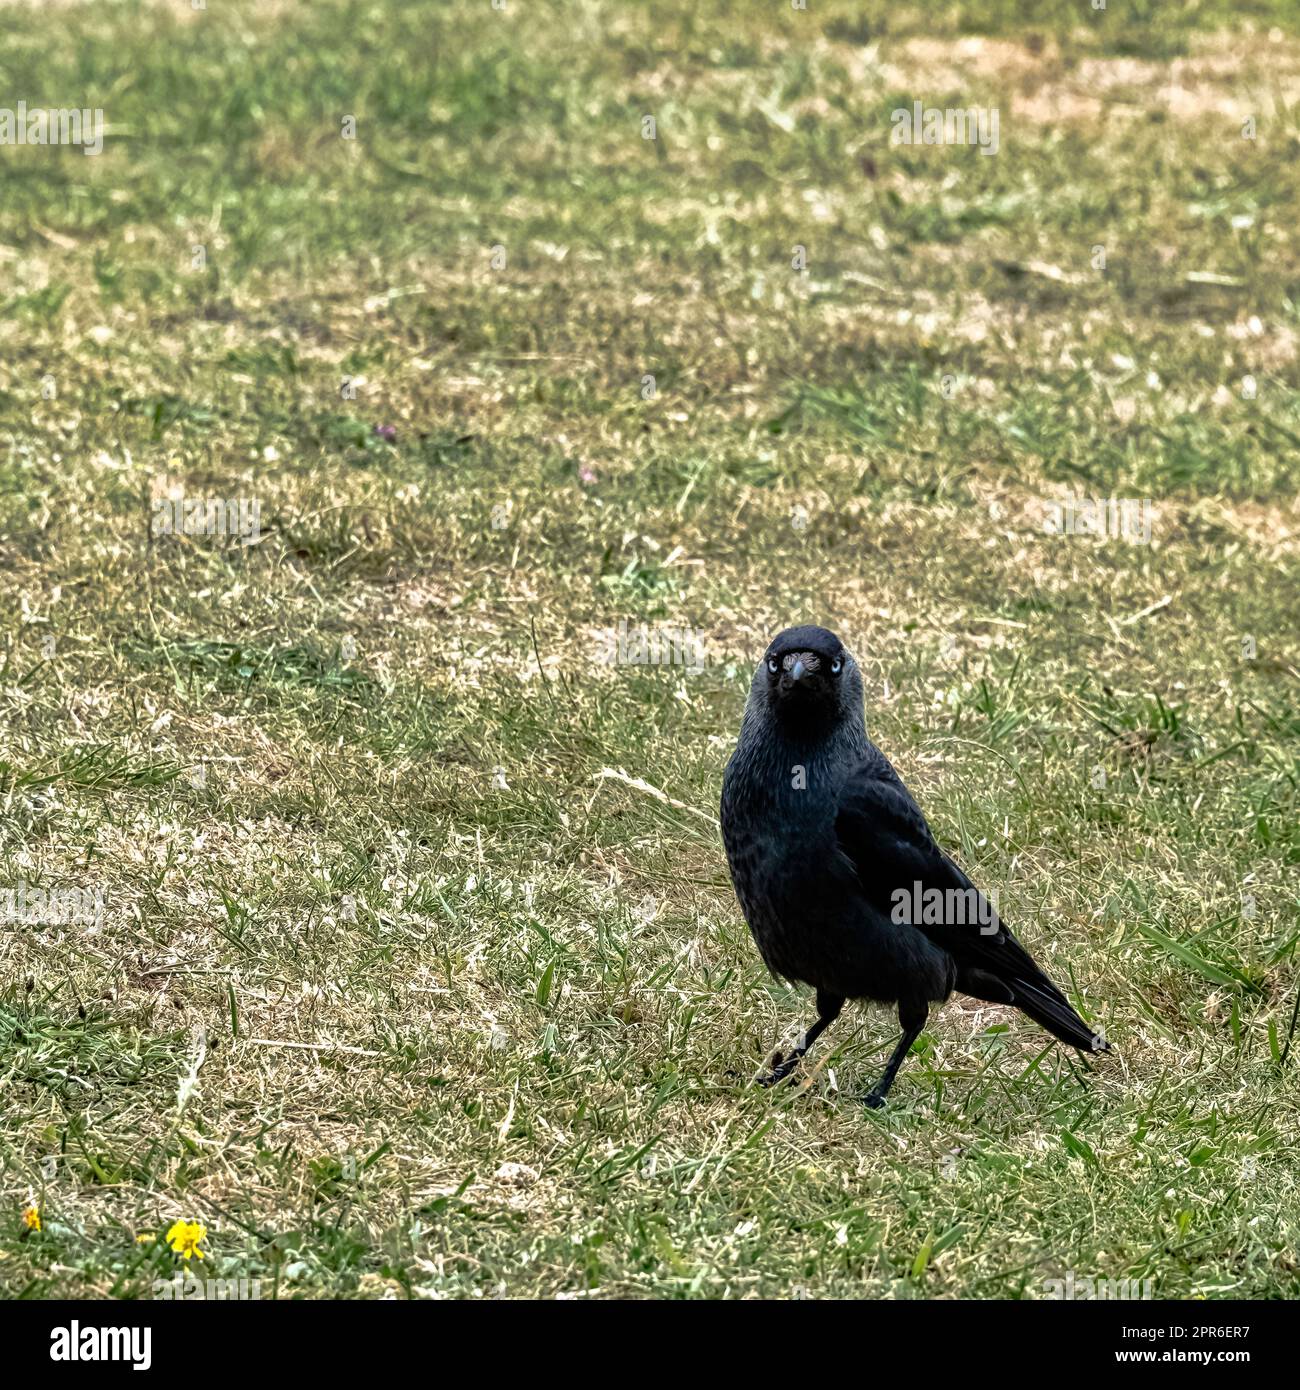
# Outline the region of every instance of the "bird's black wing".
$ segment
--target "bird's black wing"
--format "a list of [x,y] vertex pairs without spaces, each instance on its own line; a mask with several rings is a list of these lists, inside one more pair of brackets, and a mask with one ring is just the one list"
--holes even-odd
[[848,777],[839,800],[835,829],[842,853],[852,862],[866,898],[878,909],[896,919],[894,894],[901,889],[914,900],[914,888],[948,890],[962,894],[960,915],[943,910],[940,921],[917,920],[914,909],[902,918],[951,955],[957,967],[956,988],[983,1000],[1015,1005],[1059,1038],[1083,1050],[1109,1051],[1108,1044],[1081,1018],[961,870],[936,844],[921,811],[886,760],[866,761]]
[[965,873],[939,848],[919,807],[886,763],[884,770],[864,762],[847,780],[841,794],[835,827],[841,848],[854,865],[866,896],[880,911],[894,915],[895,891],[904,891],[910,904],[915,884],[922,895],[928,888],[962,895],[964,910],[957,914],[944,911],[943,917],[961,916],[964,920],[918,921],[912,911],[905,919],[953,957],[959,968],[977,969],[1004,980],[1040,977],[1041,971]]

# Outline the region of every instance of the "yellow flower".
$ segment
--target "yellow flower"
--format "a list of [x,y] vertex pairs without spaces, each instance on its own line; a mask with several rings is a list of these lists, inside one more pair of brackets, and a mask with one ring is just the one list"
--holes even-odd
[[40,1232],[42,1228],[41,1216],[38,1208],[34,1205],[28,1207],[23,1214],[23,1219],[27,1228],[33,1231]]
[[144,1232],[136,1236],[136,1243],[140,1245],[146,1245],[153,1244],[157,1238],[152,1232]]
[[197,1247],[206,1237],[206,1228],[199,1222],[176,1221],[166,1233],[166,1239],[173,1251],[188,1261],[195,1254],[201,1259],[205,1258],[205,1253]]

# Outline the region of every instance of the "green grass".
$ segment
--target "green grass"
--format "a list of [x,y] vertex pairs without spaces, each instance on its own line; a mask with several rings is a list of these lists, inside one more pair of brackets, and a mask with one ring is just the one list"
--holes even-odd
[[[212,1278],[255,1277],[275,1297],[1041,1297],[1050,1277],[1152,1278],[1157,1297],[1296,1297],[1300,745],[1299,589],[1300,29],[1290,3],[885,5],[551,4],[134,3],[5,4],[0,103],[104,108],[105,151],[0,148],[0,887],[102,891],[99,923],[6,922],[0,941],[0,1288],[9,1296],[144,1296],[176,1267],[162,1235],[177,1218],[203,1222]],[[896,1039],[891,1015],[854,1006],[789,1090],[751,1086],[771,1050],[811,1021],[811,998],[765,976],[731,893],[713,815],[751,670],[772,631],[802,619],[840,630],[867,673],[869,729],[919,795],[935,828],[1117,1053],[1082,1064],[1012,1013],[956,999],[933,1017],[882,1113],[857,1104]],[[890,110],[911,103],[999,107],[1001,151],[889,145]],[[1050,535],[1043,518],[1071,496],[1149,500],[1151,544]],[[258,536],[150,536],[153,497],[256,499]],[[705,669],[606,664],[603,634],[619,626],[699,632]]]

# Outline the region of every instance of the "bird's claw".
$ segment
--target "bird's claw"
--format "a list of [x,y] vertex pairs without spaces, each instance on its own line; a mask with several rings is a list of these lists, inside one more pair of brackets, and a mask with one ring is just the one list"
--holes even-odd
[[797,1054],[783,1059],[783,1054],[779,1052],[774,1055],[772,1062],[772,1070],[767,1074],[759,1078],[758,1084],[765,1087],[771,1087],[787,1079],[793,1071],[799,1060]]
[[863,1097],[863,1104],[872,1109],[880,1109],[884,1107],[886,1103],[884,1096],[872,1091]]

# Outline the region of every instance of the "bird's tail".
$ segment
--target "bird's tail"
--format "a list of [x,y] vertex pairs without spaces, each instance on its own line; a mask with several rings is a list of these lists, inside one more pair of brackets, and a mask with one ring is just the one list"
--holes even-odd
[[1006,982],[1012,995],[1012,1003],[1057,1038],[1085,1051],[1102,1052],[1111,1050],[1105,1038],[1085,1022],[1050,981],[1040,974],[1038,979],[1015,978]]
[[987,1001],[1014,1005],[1060,1040],[1086,1051],[1095,1052],[1110,1051],[1109,1043],[1081,1018],[1049,978],[1038,969],[1025,952],[1015,975],[995,975],[986,970],[970,967],[959,974],[956,987],[963,992]]

